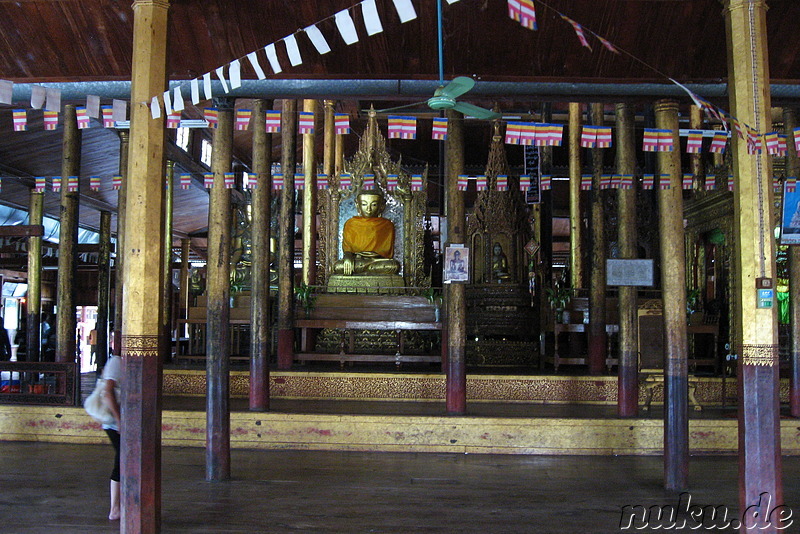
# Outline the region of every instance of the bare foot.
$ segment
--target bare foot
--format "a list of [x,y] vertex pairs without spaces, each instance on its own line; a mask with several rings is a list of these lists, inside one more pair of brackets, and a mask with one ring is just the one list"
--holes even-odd
[[114,511],[113,509],[109,514],[108,518],[113,521],[114,520],[119,520],[120,518],[120,514],[119,510]]

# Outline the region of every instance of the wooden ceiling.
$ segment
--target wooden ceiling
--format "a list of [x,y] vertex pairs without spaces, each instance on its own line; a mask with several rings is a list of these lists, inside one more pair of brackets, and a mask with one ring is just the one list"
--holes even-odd
[[[727,74],[723,5],[717,0],[537,0],[538,31],[527,30],[508,17],[506,0],[461,0],[449,6],[444,0],[444,77],[467,75],[484,82],[610,84],[622,91],[631,84],[666,83],[669,76],[683,83],[725,84]],[[170,80],[189,80],[257,50],[263,66],[268,65],[262,47],[275,41],[284,72],[269,78],[301,80],[434,80],[438,79],[436,1],[412,0],[419,18],[401,24],[391,0],[375,0],[385,31],[369,38],[365,33],[359,0],[170,0],[168,71]],[[131,73],[133,13],[130,0],[0,0],[0,78],[20,83],[129,81]],[[61,130],[43,131],[40,112],[30,112],[28,132],[12,132],[10,109],[25,106],[22,102],[0,107],[0,203],[27,207],[30,177],[61,174]],[[800,83],[800,35],[795,26],[800,17],[800,2],[793,0],[768,0],[768,41],[770,45],[770,70],[773,81],[788,84]],[[81,176],[118,174],[119,136],[113,131],[97,127],[84,131]],[[207,193],[198,185],[187,191],[176,189],[175,222],[177,236],[187,236],[207,226]],[[81,224],[96,229],[101,209],[116,209],[116,192],[106,183],[97,193],[82,184]],[[304,63],[291,68],[281,39],[317,22],[333,51],[320,57],[304,33],[296,36]],[[351,113],[356,131],[359,127],[359,109],[401,103],[396,95],[349,95],[338,106]],[[504,109],[535,110],[545,98],[510,98],[502,94],[488,94],[474,102],[483,105],[500,104]],[[571,26],[558,15],[563,13],[614,44],[626,53],[613,54],[590,35],[591,51],[581,46]],[[332,16],[348,8],[359,31],[360,41],[347,47],[338,34]],[[429,142],[391,144],[408,161],[430,161],[438,152]],[[236,155],[246,164],[249,159],[249,133],[236,134]],[[54,193],[46,194],[46,214],[58,215],[58,199]],[[489,127],[485,122],[474,138],[484,143],[476,153],[485,153]],[[242,62],[244,79],[256,79],[247,61]],[[570,97],[552,95],[554,102],[564,102]],[[341,100],[345,97],[332,91],[327,97]],[[199,116],[199,109],[188,109],[186,114]]]

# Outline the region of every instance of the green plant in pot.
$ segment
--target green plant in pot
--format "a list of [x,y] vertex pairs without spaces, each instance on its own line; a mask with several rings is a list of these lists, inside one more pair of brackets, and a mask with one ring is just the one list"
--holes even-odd
[[441,309],[443,302],[443,297],[440,289],[431,287],[432,288],[426,288],[423,292],[423,294],[426,298],[434,307],[434,320],[438,323],[441,319]]
[[234,307],[235,303],[235,295],[245,289],[244,281],[235,271],[231,273],[229,285],[230,293],[230,307]]
[[701,295],[701,290],[698,288],[694,289],[687,289],[686,301],[687,313],[687,321],[691,324],[697,324],[702,322]]
[[564,309],[571,299],[571,291],[569,288],[556,286],[551,288],[546,288],[545,291],[546,296],[551,308],[555,310],[555,317],[557,322],[563,321]]
[[313,291],[314,290],[313,286],[308,285],[303,282],[300,285],[295,287],[295,293],[297,299],[304,309],[307,317],[310,316],[311,311],[314,309],[317,296]]

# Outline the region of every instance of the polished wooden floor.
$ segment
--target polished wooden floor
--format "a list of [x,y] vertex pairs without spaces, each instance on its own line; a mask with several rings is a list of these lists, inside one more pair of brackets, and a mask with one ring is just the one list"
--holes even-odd
[[[205,482],[204,449],[166,447],[163,452],[162,532],[167,533],[424,533],[561,533],[604,534],[618,532],[622,505],[677,505],[678,496],[662,489],[663,466],[661,457],[610,457],[491,455],[232,450],[232,479],[227,482]],[[80,534],[118,531],[118,522],[107,521],[108,476],[112,455],[112,446],[13,442],[0,442],[0,532],[17,534],[36,533]],[[690,465],[690,491],[693,504],[727,506],[733,519],[737,514],[737,457],[692,457]],[[800,510],[800,458],[783,458],[785,504]],[[731,529],[713,529],[717,532],[735,532]]]

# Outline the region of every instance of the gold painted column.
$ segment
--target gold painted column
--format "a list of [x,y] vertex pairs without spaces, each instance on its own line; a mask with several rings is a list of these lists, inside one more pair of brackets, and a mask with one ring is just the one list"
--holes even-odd
[[252,195],[252,239],[251,300],[250,316],[251,324],[250,353],[250,376],[249,407],[250,411],[265,411],[269,409],[269,364],[271,340],[270,323],[270,257],[272,184],[271,173],[272,133],[266,133],[266,111],[270,109],[273,102],[259,99],[254,101],[253,114],[252,167],[257,179]]
[[[588,354],[588,366],[590,375],[598,375],[603,373],[606,361],[607,345],[605,298],[606,290],[606,256],[605,219],[603,202],[605,194],[601,189],[601,183],[603,172],[603,148],[596,147],[591,150],[592,164],[592,190],[590,194],[590,232],[591,236],[589,286],[589,322],[587,330]],[[592,103],[591,108],[592,125],[602,126],[604,121],[604,104]]]
[[280,213],[278,222],[279,236],[278,273],[278,368],[284,371],[292,367],[294,353],[293,306],[293,291],[295,235],[294,192],[293,182],[296,165],[297,100],[282,100],[281,129],[281,171],[283,175],[284,185],[281,195]]
[[[790,323],[792,344],[791,349],[791,366],[789,403],[791,415],[795,417],[800,417],[800,246],[789,246],[789,261]],[[794,129],[798,127],[797,114],[794,108],[786,107],[783,112],[785,133],[787,138],[786,176],[797,178],[800,171],[800,160],[795,145]]]
[[[703,190],[705,182],[705,170],[703,164],[703,155],[700,153],[693,153],[689,155],[690,170],[693,177],[693,188],[696,190]],[[690,128],[693,130],[699,130],[703,129],[703,111],[697,106],[693,104],[690,108]]]
[[[129,137],[129,131],[125,130],[118,131],[120,139],[119,164],[119,171],[122,178],[122,183],[118,191],[117,210],[117,234],[114,267],[115,274],[114,285],[114,308],[113,327],[119,341],[122,328],[123,315],[124,261],[124,234],[126,207],[126,199],[128,167]],[[116,344],[118,356],[121,344]]]
[[76,327],[74,282],[76,270],[76,252],[78,236],[79,206],[79,190],[69,192],[68,181],[70,176],[78,176],[80,172],[81,142],[81,133],[77,126],[76,109],[74,105],[67,105],[64,109],[64,125],[61,182],[61,198],[57,286],[56,353],[56,362],[74,362],[76,358]]
[[[733,135],[734,213],[734,234],[738,240],[734,255],[734,296],[736,320],[739,327],[733,334],[738,355],[739,425],[739,503],[742,510],[756,504],[762,518],[767,518],[770,512],[759,496],[764,492],[771,494],[773,505],[783,503],[779,414],[779,383],[777,317],[776,308],[757,308],[757,279],[776,280],[775,258],[771,156],[764,151],[759,155],[748,155],[745,143]],[[760,133],[771,131],[771,125],[766,15],[766,2],[762,0],[723,0],[727,39],[730,113]],[[779,531],[774,524],[758,531],[774,533]]]
[[230,350],[230,291],[232,222],[231,213],[231,190],[225,186],[224,174],[231,172],[232,159],[234,100],[225,98],[215,99],[215,106],[218,110],[218,126],[213,132],[211,169],[214,175],[214,184],[210,192],[209,207],[207,275],[207,322],[206,355],[207,394],[206,405],[206,481],[222,481],[230,479],[230,413],[229,398]]
[[[338,234],[339,218],[338,214],[339,198],[339,177],[335,170],[336,166],[336,156],[337,138],[343,136],[335,133],[335,121],[334,100],[325,100],[323,104],[324,122],[323,169],[323,174],[328,176],[329,188],[325,195],[327,211],[327,225],[321,225],[320,232],[324,233],[324,243],[328,244],[337,242],[335,238]],[[325,255],[323,268],[326,276],[331,272],[338,255],[337,251],[328,250]]]
[[108,358],[108,329],[110,302],[110,282],[111,274],[110,270],[111,254],[111,212],[101,210],[100,215],[98,272],[97,317],[95,328],[96,332],[96,361],[98,370],[104,367]]
[[[635,417],[638,413],[638,325],[637,286],[620,286],[618,290],[619,325],[618,392],[617,414],[621,417]],[[617,189],[618,237],[620,259],[638,259],[637,238],[636,186],[634,182],[631,189]],[[616,163],[617,173],[624,176],[634,176],[636,169],[636,156],[633,108],[628,104],[616,104]]]
[[[41,306],[42,260],[42,236],[33,236],[28,238],[28,252],[27,256],[28,268],[27,310],[26,333],[27,361],[37,362],[42,360],[41,341]],[[42,225],[43,219],[43,192],[38,192],[32,187],[30,195],[29,218],[28,225]]]
[[[686,301],[686,281],[681,162],[681,154],[677,149],[672,152],[658,152],[657,159],[661,180],[669,180],[670,188],[658,190],[660,251],[665,335],[664,390],[664,455],[665,489],[681,491],[688,487],[688,363]],[[671,100],[661,100],[655,105],[656,128],[671,130],[675,147],[679,147],[678,103]]]
[[582,168],[580,140],[581,136],[581,103],[569,103],[569,178],[570,226],[570,282],[572,288],[584,288],[583,250],[582,239],[583,229],[581,195],[581,184]]
[[[316,275],[317,239],[316,226],[317,204],[317,178],[315,142],[316,133],[306,133],[303,137],[303,160],[304,182],[302,221],[303,252],[302,257],[303,266],[302,279],[306,285],[316,285]],[[317,131],[316,124],[318,124],[319,106],[317,100],[307,99],[303,101],[303,110],[314,114],[315,132]]]
[[162,272],[164,177],[164,120],[152,120],[148,103],[152,96],[161,94],[166,86],[167,23],[169,7],[168,0],[134,0],[133,56],[132,63],[130,153],[126,188],[124,242],[124,281],[121,355],[123,360],[121,446],[121,501],[122,507],[121,530],[123,534],[148,534],[160,532],[161,518],[161,393],[162,371],[158,352],[159,330],[163,309],[160,292]]
[[161,322],[161,333],[162,339],[160,348],[162,363],[169,362],[171,358],[172,348],[172,286],[172,241],[173,219],[174,183],[174,161],[168,160],[166,167],[164,213],[164,229],[163,258],[162,267],[163,271],[162,278],[162,300],[164,304],[164,312]]
[[[189,294],[189,263],[191,238],[181,238],[181,259],[180,276],[179,299],[179,319],[188,320]],[[177,334],[178,338],[186,337],[186,323],[180,325]]]
[[[447,309],[447,344],[448,350],[446,372],[446,409],[449,414],[464,414],[466,410],[466,365],[465,356],[466,334],[466,295],[464,283],[450,283],[446,289]],[[448,119],[448,133],[445,147],[447,196],[447,245],[465,244],[465,218],[463,194],[457,187],[458,177],[464,173],[464,148],[463,115],[453,110],[447,110],[446,115]]]

